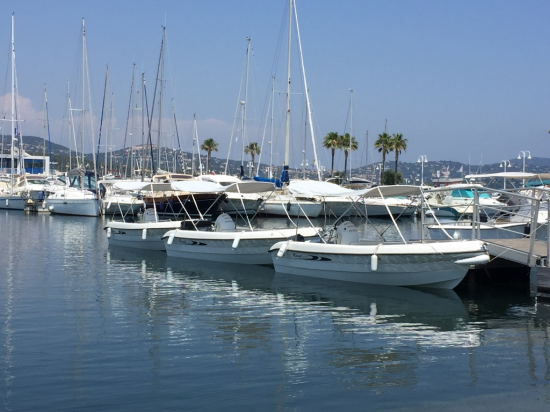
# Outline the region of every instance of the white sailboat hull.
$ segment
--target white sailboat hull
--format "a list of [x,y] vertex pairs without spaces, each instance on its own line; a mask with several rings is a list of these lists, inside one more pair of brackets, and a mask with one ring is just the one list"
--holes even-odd
[[5,196],[0,196],[0,209],[15,210],[24,210],[25,204],[25,200],[27,200],[23,198],[19,195],[9,195]]
[[296,235],[297,233],[308,239],[315,237],[320,229],[312,228],[301,228],[297,229],[273,229],[249,231],[243,230],[223,231],[217,232],[211,231],[175,230],[166,233],[164,237],[165,245],[168,256],[201,260],[243,264],[271,264],[272,260],[268,250],[275,243]]
[[96,199],[47,199],[46,204],[51,214],[96,217],[100,215],[100,200]]
[[428,243],[362,245],[342,245],[288,241],[275,244],[270,250],[276,272],[295,275],[369,284],[399,286],[407,286],[452,289],[460,283],[470,268],[470,263],[457,263],[464,259],[474,258],[471,263],[486,263],[489,258],[483,243],[479,241]]
[[292,217],[301,216],[306,216],[310,218],[318,217],[323,212],[323,205],[321,202],[303,201],[289,200],[282,201],[278,200],[267,200],[262,203],[261,208],[263,214],[275,216],[294,216]]

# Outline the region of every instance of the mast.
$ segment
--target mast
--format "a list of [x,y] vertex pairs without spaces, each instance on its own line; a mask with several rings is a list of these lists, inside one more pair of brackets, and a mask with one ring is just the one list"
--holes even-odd
[[273,144],[273,137],[274,119],[273,115],[274,109],[274,95],[275,81],[275,77],[273,77],[272,82],[272,86],[271,107],[271,131],[270,135],[271,139],[269,143],[270,145],[270,154],[269,175],[269,179],[273,178],[273,160],[272,162],[273,154],[272,150]]
[[15,133],[16,122],[15,107],[15,57],[14,34],[14,16],[12,13],[11,38],[11,83],[12,81],[11,90],[11,108],[12,112],[11,127],[11,153],[10,157],[11,163],[10,189],[10,193],[13,194],[14,184],[14,155]]
[[[195,156],[194,158],[195,153],[196,135],[196,114],[194,114],[193,117],[193,121],[192,140],[192,158],[191,171],[191,175],[194,175],[195,169]],[[200,162],[200,157],[199,160]]]
[[[128,135],[129,120],[132,108],[133,99],[134,91],[135,69],[135,63],[133,63],[132,77],[131,86],[130,96],[127,115],[127,119],[125,129],[124,140],[123,147],[124,151],[123,155],[126,154],[126,149],[127,145],[126,139]],[[132,152],[130,156],[126,156],[126,166],[124,172],[124,178],[126,178],[128,171],[128,163],[131,156],[133,161],[133,151],[132,138],[130,138],[130,144]],[[132,125],[133,123],[133,112],[132,114]],[[134,175],[130,172],[132,177]],[[132,164],[131,168],[133,166],[133,162]]]
[[[308,111],[308,116],[312,141],[312,145],[314,154],[314,161],[317,170],[318,180],[321,181],[321,174],[317,155],[315,138],[313,124],[312,120],[311,107],[309,96],[309,91],[306,78],[305,72],[305,68],[302,49],[297,13],[296,9],[294,4],[294,14],[296,22],[296,28],[298,44],[299,49],[302,72],[305,91],[307,111]],[[290,83],[290,77],[289,79],[289,85]],[[287,110],[290,110],[289,106]]]
[[242,142],[241,165],[241,169],[244,164],[244,154],[246,138],[246,106],[248,102],[247,96],[248,94],[249,65],[249,56],[251,37],[246,37],[247,44],[246,57],[245,85],[245,92],[244,101],[241,102],[242,108]]
[[[102,105],[102,109],[100,121],[100,125],[98,143],[97,152],[98,160],[99,158],[101,141],[103,126],[104,115],[106,103],[108,92],[108,76],[109,70],[107,64],[106,71],[104,88],[104,92]],[[108,131],[106,131],[105,136],[105,145],[106,149],[105,149],[104,172],[104,176],[107,175],[107,159],[108,137]]]
[[[97,170],[96,155],[94,149],[95,143],[93,121],[92,103],[91,100],[89,72],[88,67],[86,43],[85,33],[84,18],[82,22],[83,36],[83,61],[85,64],[82,69],[85,70],[88,93],[88,100],[90,120],[91,140],[92,153],[93,169],[95,188],[97,194],[98,185]],[[83,110],[84,112],[84,105]],[[83,152],[84,155],[84,149]],[[83,179],[80,180],[83,181]]]
[[142,126],[142,130],[141,155],[141,162],[140,166],[141,172],[141,180],[143,183],[144,179],[145,155],[145,133],[144,114],[144,110],[145,104],[144,100],[145,96],[144,90],[145,92],[145,80],[144,73],[142,73]]
[[351,182],[352,174],[352,166],[351,162],[353,134],[353,91],[354,90],[350,89],[350,134],[349,155],[349,179]]
[[284,166],[289,166],[290,139],[290,96],[291,74],[291,42],[292,24],[292,20],[293,0],[289,0],[289,19],[288,42],[287,67],[287,83],[286,106],[286,115],[285,138],[285,155]]
[[165,28],[163,25],[163,30],[161,46],[160,57],[160,78],[156,81],[160,81],[159,100],[158,128],[157,150],[158,168],[161,169],[161,145],[162,123],[162,107],[163,99],[164,77],[164,61],[165,39]]
[[45,103],[46,115],[47,133],[48,137],[49,155],[49,164],[50,168],[49,172],[51,177],[53,174],[52,153],[51,145],[50,128],[49,124],[48,103],[47,98],[46,85],[44,85],[44,91]]
[[[67,82],[67,93],[69,113],[69,134],[73,133],[72,134],[73,141],[75,149],[75,158],[78,168],[79,166],[78,147],[76,138],[76,134],[74,124],[72,104],[70,95],[70,91],[69,82]],[[69,145],[69,170],[72,170],[72,152],[70,148],[70,143]]]

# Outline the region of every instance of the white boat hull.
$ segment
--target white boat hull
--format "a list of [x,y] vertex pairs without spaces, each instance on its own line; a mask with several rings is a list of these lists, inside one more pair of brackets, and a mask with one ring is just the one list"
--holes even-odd
[[321,202],[301,201],[298,203],[294,200],[290,200],[282,202],[275,200],[268,200],[261,204],[261,212],[267,215],[278,216],[290,216],[295,217],[297,216],[313,218],[317,217],[323,212],[323,205]]
[[15,195],[13,196],[7,195],[9,196],[0,196],[0,209],[15,210],[24,210],[25,202],[26,199],[24,199],[20,196]]
[[[486,263],[488,256],[483,243],[479,241],[446,242],[436,243],[387,244],[373,245],[350,245],[318,244],[288,241],[275,244],[270,250],[276,272],[295,275],[369,284],[453,289],[462,281],[469,269],[472,262],[463,260],[471,258],[479,259],[479,263]],[[455,263],[462,260],[463,264]]]
[[47,207],[51,214],[66,215],[72,215],[81,216],[96,217],[100,215],[100,200],[96,199],[52,199],[48,198],[46,202]]
[[[506,223],[494,225],[482,224],[479,226],[480,239],[514,239],[524,237],[527,223]],[[431,239],[437,239],[444,240],[449,238],[444,230],[454,239],[465,239],[467,240],[472,238],[472,225],[448,224],[442,224],[441,226],[435,225],[428,226],[428,231],[430,235]]]
[[166,232],[181,227],[181,221],[151,222],[138,222],[136,223],[112,221],[107,223],[104,229],[106,230],[109,245],[128,247],[140,249],[163,251],[165,250],[164,242],[162,238]]
[[220,208],[224,213],[233,214],[253,214],[257,212],[263,202],[263,198],[258,198],[257,196],[253,198],[243,198],[241,203],[241,199],[229,197],[220,203]]
[[144,202],[140,200],[138,201],[122,201],[110,200],[102,199],[102,214],[107,216],[111,215],[136,215],[141,212],[144,207]]
[[299,234],[308,239],[315,237],[320,229],[312,228],[301,228],[297,229],[273,229],[249,231],[244,230],[224,231],[219,232],[211,231],[176,230],[167,232],[164,237],[167,256],[201,260],[231,263],[269,265],[273,263],[269,250],[273,244]]

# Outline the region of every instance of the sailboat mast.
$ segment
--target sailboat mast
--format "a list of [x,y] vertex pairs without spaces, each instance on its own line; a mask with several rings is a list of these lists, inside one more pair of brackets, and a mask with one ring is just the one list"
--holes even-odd
[[[191,171],[191,175],[194,175],[195,169],[195,159],[194,155],[195,153],[196,133],[196,114],[193,115],[193,119],[192,142],[192,156]],[[200,162],[200,157],[199,160]]]
[[161,145],[162,123],[162,105],[163,99],[164,77],[164,61],[165,39],[165,28],[163,25],[163,31],[161,47],[160,58],[160,78],[159,103],[158,126],[157,152],[158,164],[158,168],[161,169]]
[[270,154],[269,175],[269,179],[273,178],[273,149],[272,151],[273,144],[273,140],[274,118],[274,97],[275,81],[275,77],[273,77],[272,80],[272,84],[271,105],[271,127],[270,140],[269,145],[270,143]]
[[141,154],[141,160],[140,164],[141,174],[141,180],[143,183],[144,179],[145,156],[145,122],[144,124],[145,116],[145,100],[144,102],[145,96],[145,80],[144,73],[142,73],[142,131]]
[[352,154],[353,131],[353,91],[354,90],[350,89],[350,133],[349,152],[349,156],[348,154],[349,162],[349,179],[351,182],[352,174],[352,166],[351,162]]
[[[128,130],[130,119],[130,115],[132,115],[132,125],[133,123],[133,117],[132,108],[134,92],[135,70],[135,63],[133,63],[133,67],[132,76],[130,96],[126,123],[125,130],[123,148],[124,150],[123,157],[126,153],[127,142],[126,139],[128,135]],[[129,160],[131,156],[133,161],[133,156],[132,133],[130,133],[130,146],[132,151],[130,156],[126,156],[126,162],[124,170],[124,178],[126,178],[128,173]],[[133,162],[131,165],[133,169]],[[130,172],[132,177],[134,175]],[[124,160],[123,163],[123,167],[124,167]]]
[[293,0],[289,0],[289,19],[288,42],[287,69],[287,83],[286,106],[286,115],[285,138],[285,158],[284,165],[289,166],[290,139],[290,96],[291,74],[291,42],[292,24],[292,20]]
[[[85,22],[83,17],[82,22],[82,91],[81,126],[81,154],[82,158],[81,160],[81,164],[84,168],[85,162],[84,136],[85,134],[85,81],[85,57],[86,53],[85,48]],[[82,187],[82,178],[81,180],[81,189]],[[93,152],[93,146],[92,149]]]
[[12,116],[11,123],[11,153],[10,157],[11,163],[10,192],[13,193],[14,186],[14,156],[15,134],[16,121],[15,108],[15,57],[14,34],[14,16],[12,13],[11,38],[11,83],[12,81],[11,90],[11,104]]
[[312,144],[314,156],[314,161],[317,171],[319,181],[322,180],[321,176],[320,167],[317,155],[315,137],[312,119],[311,107],[309,95],[309,91],[306,78],[305,71],[301,41],[298,21],[297,12],[294,4],[294,14],[296,22],[296,29],[302,72],[305,92],[309,123],[310,128],[310,132],[312,140]]
[[98,181],[96,154],[93,148],[95,145],[93,114],[92,108],[91,93],[89,74],[87,56],[86,40],[85,36],[84,23],[84,18],[83,20],[83,38],[84,46],[83,50],[85,51],[84,56],[85,65],[86,79],[88,94],[88,101],[90,121],[91,140],[92,154],[93,170],[95,185],[96,193],[99,186]]
[[251,39],[250,37],[246,37],[247,44],[246,59],[245,84],[245,93],[243,102],[241,102],[242,106],[242,143],[241,164],[241,168],[244,164],[244,153],[246,142],[246,106],[248,102],[248,90],[249,68],[249,59],[250,45]]
[[45,84],[44,86],[45,107],[46,113],[47,135],[48,135],[49,157],[49,172],[52,177],[53,175],[52,152],[51,147],[50,127],[49,123],[48,104],[46,86]]

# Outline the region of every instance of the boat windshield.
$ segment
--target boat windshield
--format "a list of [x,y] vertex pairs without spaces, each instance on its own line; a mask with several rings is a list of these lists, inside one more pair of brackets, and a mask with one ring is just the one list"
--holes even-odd
[[[450,193],[452,197],[461,198],[466,198],[473,199],[474,195],[473,190],[463,189],[459,189],[461,190],[454,190]],[[491,198],[489,194],[485,192],[479,192],[479,198],[487,199]]]

